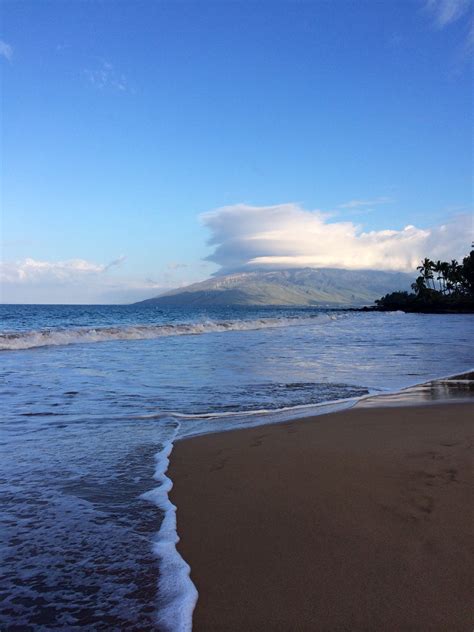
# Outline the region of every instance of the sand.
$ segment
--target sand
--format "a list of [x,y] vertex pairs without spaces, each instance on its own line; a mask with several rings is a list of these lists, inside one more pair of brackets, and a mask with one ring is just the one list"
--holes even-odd
[[472,458],[473,402],[393,408],[357,407],[351,410],[287,423],[193,438],[175,443],[169,474],[174,483],[171,499],[178,508],[179,551],[192,568],[191,576],[199,592],[193,627],[195,631],[388,631],[469,631],[473,630],[472,604],[473,567]]

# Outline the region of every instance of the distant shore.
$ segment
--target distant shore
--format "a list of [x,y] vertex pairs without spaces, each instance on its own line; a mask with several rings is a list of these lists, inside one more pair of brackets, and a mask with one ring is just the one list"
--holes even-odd
[[176,443],[168,473],[174,484],[170,499],[177,507],[179,550],[191,567],[191,576],[200,594],[194,617],[194,630],[258,631],[399,630],[469,630],[472,626],[470,592],[474,571],[470,553],[472,516],[472,421],[474,409],[471,374],[454,378],[460,385],[463,401],[426,406],[413,403],[450,394],[447,386],[415,391],[406,390],[403,398],[366,399],[351,410],[291,422],[198,437]]
[[347,308],[347,311],[378,312],[385,312],[402,311],[406,313],[442,314],[474,314],[474,306],[461,306],[457,307],[439,306],[423,306],[409,307],[401,305],[397,306],[388,307],[370,306],[366,306],[359,308]]

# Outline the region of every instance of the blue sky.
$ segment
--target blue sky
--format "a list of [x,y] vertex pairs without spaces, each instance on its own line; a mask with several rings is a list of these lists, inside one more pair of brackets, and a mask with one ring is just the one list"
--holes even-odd
[[[224,265],[213,252],[234,244],[234,232],[240,235],[242,250],[239,266],[269,264],[254,253],[246,259],[245,243],[261,235],[274,245],[264,255],[314,265],[353,266],[335,247],[323,253],[326,234],[352,234],[345,247],[358,252],[360,235],[375,234],[374,240],[364,238],[363,245],[372,250],[366,266],[405,270],[427,245],[437,255],[439,226],[447,226],[443,239],[457,257],[469,248],[472,206],[472,4],[469,0],[262,2],[148,2],[3,2],[0,53],[3,98],[2,163],[2,217],[5,302],[99,302],[131,300],[156,294],[159,289],[206,278]],[[412,236],[398,258],[399,234],[409,224],[421,231]],[[387,231],[395,231],[389,246],[381,253],[379,243]],[[277,207],[279,238],[270,235]],[[314,253],[303,237],[314,229]],[[289,226],[291,243],[283,243]]]

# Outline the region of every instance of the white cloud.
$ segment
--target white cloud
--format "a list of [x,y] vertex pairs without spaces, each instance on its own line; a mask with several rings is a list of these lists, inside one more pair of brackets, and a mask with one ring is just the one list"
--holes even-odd
[[468,12],[472,5],[472,0],[427,0],[426,5],[426,9],[431,12],[436,26],[439,28],[443,28],[455,22]]
[[472,20],[469,31],[466,41],[466,48],[467,52],[471,52],[474,48],[474,20]]
[[85,69],[84,73],[89,82],[94,86],[102,90],[108,88],[123,92],[127,90],[128,88],[127,80],[124,74],[117,72],[111,63],[105,60],[102,60],[97,67],[93,69]]
[[221,266],[220,274],[240,269],[302,267],[328,267],[354,269],[370,269],[412,271],[423,257],[427,256],[438,259],[449,259],[463,256],[469,248],[472,232],[472,221],[467,214],[440,226],[424,229],[409,225],[401,230],[364,231],[362,227],[348,221],[330,222],[325,214],[319,211],[309,211],[296,204],[256,207],[242,204],[220,208],[215,211],[203,214],[201,218],[212,234],[209,244],[215,246],[214,251],[207,259]]
[[113,275],[109,275],[109,270],[118,266],[125,260],[123,256],[106,264],[102,264],[80,259],[73,259],[62,261],[47,261],[31,258],[27,258],[13,262],[0,262],[1,302],[22,303],[47,303],[51,302],[76,303],[102,302],[101,297],[103,293],[121,286]]
[[182,276],[182,266],[158,273],[155,279],[126,275],[117,269],[126,260],[125,255],[105,264],[93,262],[82,259],[73,259],[62,261],[49,261],[27,258],[14,262],[0,263],[0,277],[1,287],[0,298],[2,303],[72,303],[93,304],[128,303],[152,297],[166,290],[204,279],[202,272],[195,274],[186,274],[187,278]]
[[0,39],[0,56],[5,58],[7,61],[11,61],[13,57],[13,47],[4,41]]
[[125,255],[121,255],[121,256],[107,264],[104,268],[104,272],[114,267],[120,266],[120,265],[126,261],[126,257]]
[[39,279],[46,279],[65,280],[75,276],[93,273],[103,272],[104,266],[103,266],[79,259],[56,262],[41,261],[29,258],[20,261],[9,263],[2,263],[0,267],[0,277],[3,282],[9,283],[16,282],[27,283]]
[[465,35],[460,50],[462,57],[469,56],[474,49],[474,17],[473,13],[474,5],[473,0],[426,0],[425,5],[425,10],[430,13],[435,27],[440,30],[450,26],[456,22],[460,21],[464,23]]
[[125,257],[123,256],[107,264],[98,264],[81,259],[75,259],[53,262],[36,260],[32,258],[26,258],[20,261],[0,263],[0,280],[5,283],[25,283],[40,281],[72,281],[81,279],[87,276],[96,275],[105,272],[111,268],[118,265],[124,261]]
[[393,199],[388,197],[379,197],[374,199],[366,200],[361,200],[357,199],[338,205],[338,208],[343,209],[352,209],[356,208],[373,206],[393,202]]
[[185,263],[177,262],[171,262],[167,264],[167,269],[170,270],[174,270],[185,269],[189,267],[189,264]]

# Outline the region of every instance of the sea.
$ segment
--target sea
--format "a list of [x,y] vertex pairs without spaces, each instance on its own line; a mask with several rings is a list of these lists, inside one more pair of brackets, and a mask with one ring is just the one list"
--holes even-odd
[[177,552],[176,510],[167,497],[173,482],[165,475],[174,442],[194,435],[282,421],[348,407],[370,395],[390,393],[415,384],[473,369],[474,316],[363,312],[309,308],[161,308],[149,304],[125,306],[0,305],[1,516],[0,521],[1,555],[0,627],[1,631],[106,630],[185,632],[192,629],[192,612],[198,597],[188,565]]

